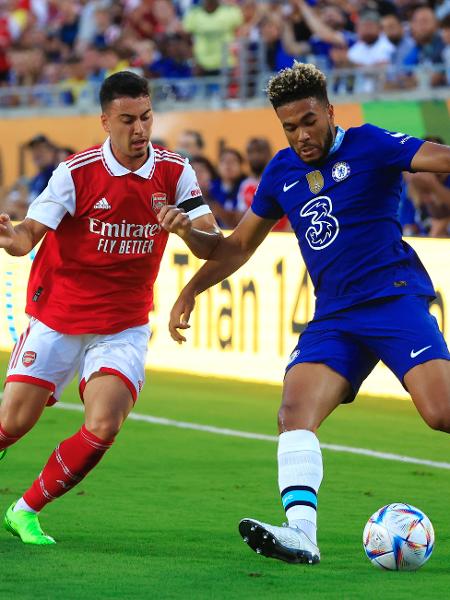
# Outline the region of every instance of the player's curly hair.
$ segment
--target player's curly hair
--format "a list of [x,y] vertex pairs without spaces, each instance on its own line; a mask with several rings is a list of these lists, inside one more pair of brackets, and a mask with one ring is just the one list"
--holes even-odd
[[275,109],[281,106],[297,100],[314,97],[329,105],[326,79],[325,74],[312,64],[295,61],[292,67],[283,69],[269,80],[266,90],[269,100]]

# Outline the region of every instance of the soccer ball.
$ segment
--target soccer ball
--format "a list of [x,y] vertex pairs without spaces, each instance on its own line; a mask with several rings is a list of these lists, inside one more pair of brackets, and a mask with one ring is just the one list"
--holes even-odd
[[402,503],[394,503],[382,507],[370,517],[364,529],[363,536],[363,543],[366,554],[373,565],[386,570],[402,570],[411,571],[419,569],[429,558],[433,550],[435,536],[432,524],[426,515],[419,509],[411,505]]

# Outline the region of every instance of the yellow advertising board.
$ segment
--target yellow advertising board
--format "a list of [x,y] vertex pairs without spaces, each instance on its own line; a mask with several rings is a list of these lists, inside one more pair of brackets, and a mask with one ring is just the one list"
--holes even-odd
[[[188,342],[180,347],[170,338],[167,327],[170,309],[179,292],[202,263],[193,257],[179,238],[170,236],[157,281],[154,312],[150,316],[153,332],[146,365],[150,368],[277,384],[281,383],[287,359],[314,310],[314,293],[293,234],[272,233],[264,242],[253,257],[234,275],[198,297],[197,304],[191,319],[191,329],[187,331]],[[0,288],[0,350],[9,350],[27,324],[24,308],[26,284],[32,257],[14,258],[2,252],[0,256],[1,283]],[[432,309],[448,340],[450,315],[449,240],[414,239],[409,241],[418,252],[434,282],[438,295]],[[406,393],[396,379],[385,366],[379,364],[361,391],[374,395],[406,397]]]

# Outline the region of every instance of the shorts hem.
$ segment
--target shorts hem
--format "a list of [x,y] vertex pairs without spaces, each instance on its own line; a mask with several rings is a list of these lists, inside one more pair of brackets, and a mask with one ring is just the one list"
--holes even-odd
[[46,380],[45,380],[28,375],[20,374],[6,376],[5,385],[9,382],[24,383],[35,385],[41,387],[50,391],[51,393],[46,405],[50,406],[54,405],[57,401],[57,399],[54,395],[56,388],[55,384]]
[[[128,377],[118,370],[108,367],[101,367],[95,372],[99,372],[116,376],[121,379],[131,393],[133,400],[133,404],[135,404],[137,399],[137,394],[136,389],[134,385]],[[84,402],[84,396],[83,398],[85,388],[88,382],[87,383],[84,377],[80,382],[79,387],[79,394],[82,401]]]

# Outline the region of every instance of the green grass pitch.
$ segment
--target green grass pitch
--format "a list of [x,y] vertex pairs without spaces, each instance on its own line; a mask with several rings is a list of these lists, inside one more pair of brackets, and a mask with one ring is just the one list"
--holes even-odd
[[[249,516],[278,524],[284,519],[277,487],[276,446],[273,442],[231,437],[128,420],[114,446],[97,469],[73,491],[44,510],[41,519],[44,529],[58,540],[57,546],[39,548],[25,546],[5,531],[0,530],[0,597],[5,600],[76,599],[294,599],[438,599],[447,597],[450,586],[450,470],[446,470],[323,450],[325,475],[319,495],[319,540],[323,561],[315,567],[291,565],[257,556],[243,543],[236,529],[240,518]],[[274,434],[280,388],[164,373],[151,373],[134,412],[259,433]],[[409,402],[359,398],[353,405],[340,407],[319,432],[321,441],[441,461],[450,461],[450,436],[427,429]],[[383,504],[398,501],[410,502],[427,512],[436,530],[435,552],[423,569],[413,573],[390,573],[373,568],[363,553],[361,538],[366,519]],[[27,488],[58,441],[72,434],[82,423],[82,413],[48,408],[34,430],[13,448],[0,464],[0,499],[3,510]],[[62,400],[79,403],[75,385],[70,386]],[[1,355],[1,366],[4,373],[7,356]]]

